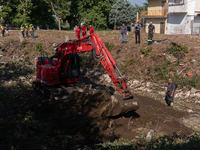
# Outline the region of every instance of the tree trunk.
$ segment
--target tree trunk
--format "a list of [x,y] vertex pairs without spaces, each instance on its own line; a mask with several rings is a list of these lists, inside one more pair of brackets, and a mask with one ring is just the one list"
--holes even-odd
[[58,18],[59,26],[59,31],[61,31],[61,23],[60,18]]

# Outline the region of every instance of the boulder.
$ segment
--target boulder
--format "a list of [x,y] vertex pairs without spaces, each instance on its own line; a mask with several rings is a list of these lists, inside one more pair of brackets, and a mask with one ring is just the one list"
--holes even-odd
[[166,59],[168,59],[170,62],[171,63],[173,64],[177,62],[177,57],[176,59],[173,55],[169,54],[167,54],[165,55]]
[[191,88],[191,92],[190,90],[191,94],[197,93],[195,92],[198,91],[194,88]]

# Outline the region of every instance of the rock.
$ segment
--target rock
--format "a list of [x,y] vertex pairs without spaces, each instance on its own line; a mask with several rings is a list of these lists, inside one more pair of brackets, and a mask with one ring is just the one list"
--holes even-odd
[[146,87],[149,87],[153,84],[151,82],[147,82],[146,85]]
[[193,112],[191,109],[186,111],[190,112]]
[[176,59],[173,55],[169,54],[167,54],[165,55],[166,59],[167,59],[171,62],[169,63],[176,63],[177,61],[177,57]]
[[0,60],[3,56],[4,55],[0,55]]
[[68,42],[70,40],[69,36],[65,36],[65,42]]
[[198,91],[194,88],[191,88],[191,92],[190,90],[191,94],[197,93],[195,92]]
[[166,92],[160,91],[157,93],[163,96],[165,96]]
[[22,81],[25,81],[27,79],[23,76],[21,76],[18,78]]
[[144,57],[144,55],[140,55],[140,58],[143,59]]

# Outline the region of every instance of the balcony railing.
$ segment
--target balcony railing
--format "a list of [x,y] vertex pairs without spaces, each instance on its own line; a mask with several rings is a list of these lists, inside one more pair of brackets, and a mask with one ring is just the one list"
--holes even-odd
[[156,16],[154,17],[159,16],[167,16],[168,14],[168,9],[163,9],[159,10],[149,10],[145,12],[144,16],[148,17],[149,16]]

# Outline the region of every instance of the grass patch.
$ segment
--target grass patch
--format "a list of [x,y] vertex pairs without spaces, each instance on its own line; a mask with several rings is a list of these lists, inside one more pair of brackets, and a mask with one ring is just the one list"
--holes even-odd
[[113,43],[112,43],[105,43],[105,45],[109,51],[110,53],[112,49],[113,49],[114,45]]
[[21,48],[24,48],[28,42],[25,40],[23,40],[20,44]]
[[134,61],[135,60],[131,59],[127,61],[126,61],[122,67],[121,68],[123,75],[125,73],[127,66],[133,65]]
[[187,46],[180,47],[176,46],[170,46],[172,47],[168,47],[168,51],[171,55],[172,54],[176,51],[182,51],[186,53],[190,52],[189,51]]
[[148,54],[152,51],[152,47],[147,47],[147,49],[141,49],[141,53],[145,55],[143,56],[146,57],[150,55]]
[[42,49],[42,43],[37,43],[39,44],[35,44],[35,48],[36,52],[39,51],[43,50]]

